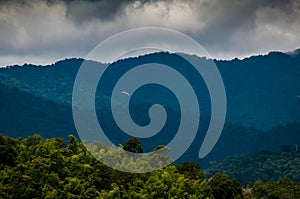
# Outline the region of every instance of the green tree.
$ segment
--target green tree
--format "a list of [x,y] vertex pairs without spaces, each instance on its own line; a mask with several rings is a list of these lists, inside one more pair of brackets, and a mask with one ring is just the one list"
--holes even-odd
[[200,164],[198,163],[189,162],[185,162],[183,163],[178,165],[177,168],[178,172],[182,174],[187,178],[194,179],[198,180],[198,179],[202,181],[203,179],[204,181],[204,174],[202,170],[200,168]]
[[211,189],[211,194],[215,197],[213,198],[222,199],[227,199],[231,198],[234,199],[238,199],[243,198],[242,190],[240,185],[237,180],[232,180],[225,174],[221,173],[217,173],[210,179],[209,179],[208,183]]
[[141,144],[137,138],[133,137],[133,138],[128,139],[124,145],[123,144],[123,149],[130,152],[137,153],[143,153],[142,145]]

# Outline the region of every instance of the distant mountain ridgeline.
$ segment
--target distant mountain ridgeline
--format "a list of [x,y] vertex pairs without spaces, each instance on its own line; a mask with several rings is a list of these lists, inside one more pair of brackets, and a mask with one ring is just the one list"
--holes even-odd
[[[272,52],[264,56],[254,56],[243,60],[219,61],[215,61],[222,76],[226,90],[228,107],[227,116],[227,122],[239,124],[246,126],[252,126],[259,129],[270,129],[280,124],[286,124],[300,121],[300,53],[295,53],[291,55],[278,52]],[[33,65],[15,66],[0,69],[0,82],[11,87],[16,87],[21,90],[46,99],[54,101],[60,104],[70,105],[72,100],[72,94],[73,84],[78,70],[83,61],[82,59],[67,59],[51,65],[42,67]],[[118,68],[114,72],[108,73],[104,79],[111,81],[116,79],[133,66],[151,62],[161,63],[179,69],[185,70],[186,63],[173,54],[163,53],[157,53],[134,58],[124,59],[112,64],[110,68]],[[208,94],[203,81],[196,85],[196,92],[200,96],[201,115],[210,116],[210,103]],[[109,92],[113,87],[109,84],[97,90],[96,107],[101,109],[103,102],[110,102]],[[191,81],[196,81],[192,71],[187,70],[186,74],[186,78]],[[95,64],[105,68],[105,65],[100,63],[89,61],[89,64]],[[156,88],[150,89],[147,93],[153,93],[157,92]],[[197,59],[201,62],[204,58],[194,57],[192,58]]]
[[[40,133],[44,138],[55,137],[61,137],[66,139],[70,133],[78,136],[73,121],[71,109],[71,105],[64,105],[23,92],[15,88],[10,88],[0,82],[0,133],[13,137],[26,137],[33,134]],[[217,144],[213,150],[205,159],[199,160],[198,153],[209,122],[209,118],[203,116],[200,123],[200,128],[194,141],[191,146],[178,162],[189,161],[200,162],[203,168],[209,167],[209,162],[223,159],[230,155],[241,154],[266,149],[275,149],[282,145],[287,144],[293,145],[299,143],[300,137],[300,123],[286,125],[282,125],[275,127],[269,131],[261,131],[251,127],[246,127],[239,125],[226,123],[220,138]],[[156,145],[166,145],[174,136],[177,131],[178,125],[178,112],[167,106],[168,119],[166,124],[162,131],[150,139],[139,139],[144,147],[144,151],[151,151]],[[128,139],[129,135],[122,133],[115,123],[111,122],[110,109],[100,109],[96,112],[101,119],[101,124],[109,138],[117,145],[124,143],[124,140]],[[145,124],[149,119],[147,115],[141,106],[147,108],[148,104],[132,105],[132,117],[138,124]],[[189,131],[186,135],[189,136]]]
[[254,126],[261,129],[267,129],[279,124],[298,122],[300,118],[300,77],[300,54],[298,49],[293,55],[277,52],[272,52],[264,56],[255,56],[242,60],[222,61],[216,62],[222,75],[226,89],[226,93],[228,97],[228,112],[227,119],[232,122],[236,122],[248,126]]
[[37,66],[29,64],[26,64],[22,66],[12,66],[5,68],[0,69],[0,75],[2,83],[11,87],[16,87],[22,91],[30,93],[36,96],[42,97],[56,102],[62,104],[71,104],[72,96],[72,90],[74,81],[78,70],[80,66],[83,61],[82,59],[65,59],[67,60],[59,61],[52,65],[46,66]]

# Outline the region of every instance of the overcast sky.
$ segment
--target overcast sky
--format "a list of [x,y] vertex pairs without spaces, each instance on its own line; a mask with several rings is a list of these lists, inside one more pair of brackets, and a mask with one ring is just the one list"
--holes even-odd
[[264,54],[270,51],[290,51],[300,47],[300,0],[247,0],[243,1],[237,0],[169,0],[165,1],[155,0],[91,0],[87,1],[79,0],[0,0],[0,66],[25,63],[44,64],[52,63],[58,60],[70,57],[85,57],[97,44],[115,33],[137,27],[153,26],[169,28],[185,33],[200,43],[213,58],[224,59],[241,58],[257,54]]

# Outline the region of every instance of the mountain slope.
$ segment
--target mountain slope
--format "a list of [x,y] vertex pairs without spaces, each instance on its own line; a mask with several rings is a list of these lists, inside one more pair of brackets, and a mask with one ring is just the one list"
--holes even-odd
[[[25,137],[37,133],[46,138],[51,137],[61,137],[66,139],[69,134],[77,135],[74,125],[71,110],[71,106],[66,105],[62,105],[22,92],[15,88],[10,88],[0,83],[0,133],[13,137]],[[209,122],[208,118],[203,117],[201,121],[200,128],[196,137],[191,146],[178,162],[189,161],[200,162],[203,168],[209,166],[209,162],[212,161],[223,159],[230,155],[246,153],[264,149],[274,149],[285,144],[300,144],[300,123],[291,125],[279,126],[271,130],[266,132],[233,124],[226,124],[218,142],[210,154],[205,159],[199,160],[198,153]],[[173,137],[176,132],[178,123],[178,116],[176,112],[170,108],[166,108],[169,114],[167,123],[162,131],[150,139],[139,139],[144,147],[144,151],[150,151],[158,145],[166,145]],[[109,129],[106,133],[109,138],[118,146],[131,136],[122,134],[120,130],[110,119],[109,110],[102,109],[98,111],[98,115],[102,115],[103,119],[101,123],[105,129]],[[143,111],[140,106],[146,107],[150,105],[145,104],[143,105],[134,105],[132,108],[133,118],[139,118],[138,122],[147,123],[148,119],[146,114],[141,114]]]
[[223,77],[223,78],[228,98],[228,119],[232,122],[237,122],[249,126],[249,125],[264,129],[268,129],[279,124],[291,123],[300,121],[300,55],[291,56],[280,52],[273,52],[263,56],[257,56],[242,60],[234,60],[226,62],[222,61],[216,62]]
[[205,171],[207,177],[211,177],[216,173],[221,171],[227,174],[232,178],[237,179],[243,184],[245,184],[259,180],[265,181],[276,181],[285,178],[291,179],[295,181],[300,182],[300,173],[298,165],[300,164],[300,153],[299,149],[291,146],[285,146],[279,151],[261,151],[253,153],[246,155],[237,155],[228,157],[224,160],[215,162]]
[[[291,55],[278,52],[272,52],[264,56],[255,56],[242,60],[220,61],[214,61],[221,72],[226,90],[228,107],[227,116],[227,121],[248,126],[253,126],[259,129],[270,129],[280,124],[292,123],[300,121],[300,56],[297,52]],[[60,61],[52,65],[42,67],[30,65],[18,66],[14,66],[0,70],[0,82],[12,87],[16,87],[23,91],[63,104],[71,104],[73,84],[78,70],[83,60],[81,59],[67,59],[69,60]],[[132,67],[143,63],[156,62],[171,66],[177,69],[183,68],[187,79],[193,81],[199,81],[194,77],[194,73],[185,69],[186,63],[179,59],[176,55],[165,53],[157,53],[134,58],[124,59],[112,64],[110,68],[117,69],[106,77],[105,87],[101,91],[97,92],[96,107],[101,108],[103,100],[109,101],[109,92],[112,88],[109,82],[121,76],[123,72]],[[198,85],[194,87],[199,90],[195,92],[200,96],[201,113],[207,116],[210,114],[210,100],[204,83],[200,80]],[[103,67],[106,65],[90,61],[90,64],[95,64]],[[193,57],[200,63],[204,58]],[[153,93],[157,90],[150,89],[148,93]]]
[[72,118],[71,108],[54,102],[37,97],[33,96],[30,94],[24,93],[15,88],[10,88],[0,83],[0,133],[14,137],[24,137],[29,136],[33,134],[41,134],[45,137],[57,137],[57,136],[65,138],[70,134],[74,134],[76,133]]

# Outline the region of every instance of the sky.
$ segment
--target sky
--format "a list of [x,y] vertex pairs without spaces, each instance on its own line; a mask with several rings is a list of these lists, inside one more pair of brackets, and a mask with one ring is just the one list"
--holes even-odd
[[265,54],[271,51],[291,51],[300,47],[300,0],[170,0],[59,0],[0,0],[0,66],[29,63],[45,65],[63,59],[73,57],[85,57],[98,43],[115,34],[132,28],[151,27],[160,27],[173,29],[189,36],[201,44],[213,58],[220,59],[244,58],[252,55]]

